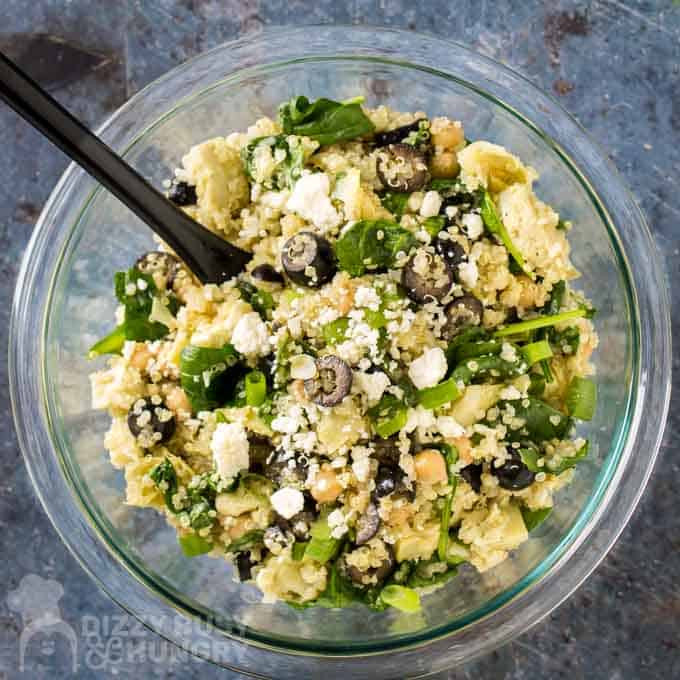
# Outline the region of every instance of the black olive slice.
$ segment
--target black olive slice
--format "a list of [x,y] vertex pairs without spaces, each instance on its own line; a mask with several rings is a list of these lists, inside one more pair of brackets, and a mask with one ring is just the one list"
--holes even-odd
[[350,392],[353,376],[351,368],[345,361],[334,355],[327,355],[316,360],[317,376],[304,381],[304,388],[310,399],[319,405],[329,407],[339,404]]
[[297,488],[302,486],[307,476],[307,471],[306,466],[302,465],[299,461],[294,460],[294,465],[290,464],[291,455],[280,449],[269,456],[264,465],[263,475],[280,487],[289,486]]
[[386,189],[399,192],[413,192],[422,189],[429,181],[429,174],[426,155],[409,144],[390,144],[378,153],[377,164],[377,173],[380,180]]
[[483,464],[469,464],[460,470],[460,475],[472,488],[475,493],[479,494],[481,490],[481,476],[483,469]]
[[250,552],[241,552],[236,555],[235,561],[238,572],[240,582],[244,582],[249,581],[252,577],[252,567],[255,565],[251,558]]
[[463,247],[457,242],[449,238],[443,238],[440,236],[435,239],[434,244],[435,250],[444,260],[451,269],[456,272],[460,264],[467,261],[467,255]]
[[380,526],[381,522],[377,507],[374,503],[369,503],[364,514],[359,517],[356,524],[356,536],[355,543],[360,546],[367,542],[376,535]]
[[267,437],[255,434],[250,434],[248,438],[249,444],[249,471],[258,474],[264,474],[267,465],[267,461],[271,458],[274,452],[274,447],[271,442]]
[[130,431],[142,448],[149,448],[167,441],[171,438],[174,433],[176,424],[174,414],[166,406],[160,397],[155,396],[145,399],[138,399],[129,411],[127,420]]
[[499,485],[506,490],[520,490],[526,488],[532,484],[535,478],[535,474],[529,470],[522,460],[520,454],[513,450],[510,454],[510,458],[505,461],[501,467],[490,466],[490,472],[498,478]]
[[441,301],[449,293],[454,282],[454,277],[453,273],[441,255],[431,253],[422,248],[412,256],[402,270],[402,283],[409,297],[416,302],[423,303],[434,300]]
[[463,329],[470,326],[477,326],[481,324],[483,315],[483,305],[478,299],[471,295],[467,294],[452,301],[446,308],[445,312],[446,318],[446,322],[442,330],[442,334],[445,339],[449,340],[456,336]]
[[283,267],[286,273],[291,280],[298,284],[313,287],[319,287],[331,279],[336,269],[334,256],[332,247],[326,239],[310,232],[303,231],[290,238],[283,246],[281,258]]
[[412,123],[387,131],[376,133],[373,140],[377,147],[381,147],[399,143],[408,137],[410,133],[419,131],[420,123],[427,119],[421,118]]
[[253,279],[269,283],[282,284],[284,283],[284,276],[272,266],[268,264],[262,264],[257,266],[250,272]]
[[160,272],[165,281],[165,287],[169,290],[171,290],[177,274],[181,267],[181,262],[177,257],[170,253],[159,251],[150,251],[139,257],[135,263],[135,267],[144,274],[151,275],[156,280],[155,274]]
[[402,475],[396,467],[392,465],[380,465],[374,481],[375,483],[375,494],[378,498],[386,496],[395,491]]
[[364,571],[353,565],[346,565],[346,572],[349,576],[354,584],[360,587],[372,586],[383,581],[391,574],[394,569],[396,562],[393,550],[389,544],[385,544],[387,552],[387,556],[379,566],[370,568]]
[[169,191],[168,197],[170,201],[176,205],[181,207],[193,205],[197,204],[197,195],[195,186],[183,181],[179,181],[172,184]]

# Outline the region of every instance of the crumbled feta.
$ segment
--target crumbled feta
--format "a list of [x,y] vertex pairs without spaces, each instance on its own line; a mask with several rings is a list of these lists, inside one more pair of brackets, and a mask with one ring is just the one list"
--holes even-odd
[[274,431],[286,434],[293,434],[297,432],[300,426],[298,420],[290,416],[281,415],[274,418],[271,423],[271,427]]
[[280,489],[271,495],[270,499],[272,506],[277,513],[286,519],[289,519],[303,510],[304,504],[304,497],[301,491],[289,487],[285,487]]
[[327,231],[339,225],[341,221],[341,217],[334,207],[329,197],[330,189],[330,181],[328,175],[324,173],[315,173],[302,176],[296,183],[292,194],[287,202],[286,207],[289,211],[295,212],[304,219],[312,223],[323,231]]
[[477,283],[479,274],[477,266],[474,261],[466,261],[468,262],[463,262],[458,265],[458,275],[460,280],[467,288],[471,289],[475,287]]
[[360,286],[355,293],[354,300],[356,307],[364,307],[377,312],[381,303],[380,297],[373,287],[365,286]]
[[465,433],[465,429],[458,423],[454,417],[450,416],[439,416],[436,420],[436,427],[443,436],[449,438],[457,438],[463,436]]
[[501,350],[500,357],[505,361],[510,362],[514,362],[517,358],[517,354],[515,348],[507,342],[504,342]]
[[273,209],[274,210],[282,210],[290,196],[290,191],[284,190],[279,192],[271,191],[264,192],[260,197],[260,202],[265,206]]
[[436,385],[443,379],[446,374],[448,366],[444,351],[440,347],[436,347],[427,350],[417,359],[412,362],[409,367],[408,374],[413,383],[418,389],[422,389]]
[[514,400],[522,398],[522,394],[515,386],[511,385],[506,387],[501,391],[499,395],[500,399],[505,400]]
[[331,527],[331,536],[337,539],[341,538],[348,530],[347,519],[340,509],[336,509],[328,515],[327,521],[330,529]]
[[476,239],[483,233],[484,227],[481,216],[476,213],[467,213],[462,218],[462,223],[465,228],[468,238],[472,239]]
[[266,325],[257,312],[250,312],[241,317],[237,323],[232,334],[231,342],[235,349],[239,352],[246,355],[265,355],[269,353],[270,349],[270,335]]
[[353,384],[356,384],[359,390],[366,394],[368,405],[371,406],[377,403],[381,398],[385,390],[390,384],[390,379],[384,372],[367,373],[360,371],[355,371]]
[[420,215],[425,218],[437,216],[442,204],[442,198],[437,191],[429,191],[425,193],[420,209]]
[[402,429],[407,433],[411,433],[418,428],[424,430],[430,429],[436,426],[437,420],[433,414],[433,412],[421,406],[417,406],[416,408],[409,408],[407,412],[407,421]]
[[212,436],[210,445],[216,469],[221,478],[227,480],[232,479],[242,470],[249,469],[249,444],[246,431],[241,423],[219,423]]

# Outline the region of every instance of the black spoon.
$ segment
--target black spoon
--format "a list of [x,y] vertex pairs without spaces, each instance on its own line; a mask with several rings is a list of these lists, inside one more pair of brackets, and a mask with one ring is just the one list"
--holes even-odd
[[173,249],[202,283],[222,283],[242,271],[252,255],[225,241],[192,219],[149,184],[146,180],[68,112],[7,57],[0,52],[0,98],[49,139],[127,206]]

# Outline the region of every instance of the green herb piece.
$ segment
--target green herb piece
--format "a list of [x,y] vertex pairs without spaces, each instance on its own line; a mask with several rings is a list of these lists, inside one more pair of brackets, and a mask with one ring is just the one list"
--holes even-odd
[[225,553],[236,553],[250,550],[257,546],[262,544],[264,533],[262,530],[253,530],[246,533],[239,538],[231,542],[225,549]]
[[325,342],[329,345],[336,345],[344,342],[347,338],[347,334],[349,323],[349,319],[346,317],[341,317],[324,325],[322,328],[322,334]]
[[178,540],[183,553],[188,557],[195,557],[209,552],[213,549],[213,544],[204,538],[197,534],[193,533],[184,536],[180,536]]
[[243,372],[238,363],[240,358],[233,346],[227,343],[221,348],[211,348],[189,345],[182,350],[180,357],[180,376],[181,386],[187,395],[195,412],[212,410],[226,403],[233,397],[237,383]]
[[175,508],[173,501],[173,496],[177,493],[178,487],[178,480],[174,467],[169,459],[165,458],[162,462],[157,465],[150,471],[149,476],[154,483],[156,487],[163,491],[165,503],[169,510],[176,514],[180,512],[182,508]]
[[494,337],[504,337],[523,334],[537,329],[551,327],[563,322],[578,318],[587,317],[588,311],[585,307],[572,310],[553,315],[541,316],[525,321],[515,323],[495,331]]
[[423,560],[416,562],[406,584],[412,588],[422,588],[443,583],[454,577],[457,573],[457,567],[449,565],[448,561],[441,561],[436,558],[428,560]]
[[432,238],[434,238],[445,228],[446,224],[446,218],[443,216],[433,216],[425,219],[422,225],[423,227]]
[[597,400],[597,386],[592,380],[575,376],[572,380],[567,390],[566,399],[566,405],[568,413],[572,416],[581,420],[591,420],[595,412]]
[[393,214],[397,221],[404,215],[410,195],[409,193],[393,192],[386,192],[381,198],[381,203],[384,208]]
[[104,353],[120,353],[124,340],[140,342],[157,340],[166,336],[170,329],[164,324],[150,319],[154,306],[154,300],[158,291],[152,277],[134,267],[125,272],[121,271],[114,273],[114,286],[117,299],[124,307],[124,322],[111,333],[91,347],[88,353],[89,359]]
[[481,200],[480,212],[483,221],[488,231],[498,237],[516,263],[523,272],[533,280],[535,276],[528,268],[522,255],[513,243],[511,238],[497,211],[492,199],[488,191],[484,191]]
[[571,228],[572,224],[570,221],[566,221],[560,218],[556,226],[556,229],[564,231],[569,231]]
[[377,405],[368,410],[368,414],[373,422],[373,426],[376,432],[381,438],[386,439],[398,432],[403,428],[407,421],[407,408],[405,404],[392,394],[384,394]]
[[449,544],[449,527],[453,498],[455,494],[457,483],[457,476],[452,471],[452,467],[457,461],[459,456],[457,448],[444,443],[442,453],[444,454],[447,466],[448,478],[452,490],[446,495],[441,517],[439,541],[438,542],[438,556],[441,561],[447,561]]
[[516,357],[515,361],[509,361],[499,356],[491,355],[481,356],[467,360],[458,364],[451,374],[449,379],[457,383],[461,382],[467,386],[474,381],[492,379],[496,382],[507,380],[525,374],[529,367],[519,351],[515,348]]
[[259,407],[265,402],[267,395],[267,384],[265,375],[260,370],[253,370],[245,376],[245,397],[247,406]]
[[310,102],[306,96],[297,96],[279,106],[279,121],[284,133],[288,135],[292,134],[309,137],[317,141],[322,145],[328,145],[362,136],[373,132],[375,128],[371,121],[363,112],[360,105],[364,98],[357,98],[343,102],[338,102],[323,98]]
[[537,443],[552,439],[562,439],[567,433],[572,424],[571,419],[550,406],[544,402],[534,398],[529,397],[525,399],[498,401],[497,408],[500,418],[507,411],[512,409],[513,419],[517,419],[523,423],[518,429],[513,429],[511,424],[507,428],[506,441],[516,441],[527,440]]
[[418,391],[418,400],[420,405],[427,409],[434,409],[459,399],[462,395],[455,378],[450,378],[434,386],[429,388],[422,389]]
[[577,352],[580,342],[580,332],[579,328],[575,326],[571,326],[559,331],[553,328],[550,333],[549,336],[551,344],[556,347],[565,355],[573,355]]
[[526,507],[522,507],[521,512],[527,532],[530,532],[544,522],[551,513],[552,511],[552,507],[548,507],[535,510],[531,510]]
[[341,546],[342,541],[332,537],[330,527],[328,524],[328,515],[331,513],[326,509],[320,516],[310,527],[310,539],[305,550],[305,556],[323,564],[333,559],[337,554]]
[[308,542],[302,542],[296,541],[292,547],[292,559],[296,561],[301,561],[305,555]]
[[363,603],[373,607],[374,598],[371,591],[367,591],[363,592],[357,588],[348,580],[343,577],[338,569],[337,561],[328,566],[328,576],[325,590],[314,601],[300,604],[298,603],[288,603],[299,608],[306,608],[310,606],[315,606],[334,609],[347,607],[357,603]]
[[215,509],[206,500],[200,500],[191,506],[188,513],[190,525],[193,529],[198,530],[212,526],[214,522],[214,518],[209,514]]
[[540,454],[536,448],[532,447],[518,448],[518,452],[522,461],[530,471],[535,473],[540,472],[543,468],[537,464]]
[[529,366],[533,366],[535,364],[548,359],[553,356],[553,353],[550,344],[547,340],[541,340],[522,346],[521,351]]
[[125,329],[124,325],[120,325],[106,336],[94,344],[88,351],[88,358],[91,359],[103,354],[121,354],[126,339],[125,334]]
[[542,396],[545,390],[546,382],[546,378],[542,375],[538,373],[532,372],[529,375],[530,381],[530,385],[527,391],[529,395],[534,397],[538,397]]
[[412,131],[403,139],[402,143],[410,145],[422,150],[429,150],[431,146],[431,142],[430,121],[426,119],[420,119],[418,122],[418,129]]
[[380,599],[388,605],[406,613],[414,613],[420,611],[421,607],[419,595],[414,589],[399,585],[393,584],[384,587],[380,593]]
[[301,176],[305,161],[305,153],[301,140],[297,140],[286,135],[276,135],[256,138],[250,141],[241,151],[241,160],[246,174],[253,182],[262,183],[274,189],[279,189],[291,188]]
[[576,452],[574,456],[566,457],[562,458],[557,464],[552,464],[549,460],[545,468],[552,474],[559,475],[568,469],[574,467],[577,463],[586,458],[589,451],[589,443],[587,440],[582,447]]
[[446,561],[449,566],[457,566],[470,560],[470,551],[467,545],[463,543],[449,534],[449,540],[448,549],[446,555]]
[[380,220],[361,220],[352,225],[341,237],[336,243],[336,254],[340,269],[347,271],[352,277],[361,276],[369,269],[389,269],[395,264],[398,253],[408,253],[417,243],[414,235],[392,221]]
[[274,301],[272,296],[269,292],[259,289],[247,281],[239,281],[237,287],[243,299],[255,309],[264,321],[268,319],[267,313],[274,308]]

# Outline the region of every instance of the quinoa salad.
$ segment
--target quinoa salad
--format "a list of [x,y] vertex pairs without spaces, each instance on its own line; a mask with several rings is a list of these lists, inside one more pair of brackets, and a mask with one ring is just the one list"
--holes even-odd
[[164,512],[187,556],[209,555],[233,561],[235,578],[258,585],[265,602],[283,601],[295,607],[363,605],[417,612],[421,595],[455,577],[458,569],[490,570],[507,558],[551,512],[554,494],[571,480],[578,462],[588,455],[588,441],[575,435],[575,424],[592,419],[597,396],[590,357],[597,345],[592,305],[569,283],[579,275],[571,263],[568,235],[572,225],[533,193],[537,172],[499,144],[465,137],[463,123],[451,117],[366,108],[361,97],[342,102],[300,96],[282,104],[275,119],[261,118],[245,131],[210,139],[189,149],[166,186],[169,199],[210,230],[253,255],[243,274],[221,284],[201,284],[164,243],[115,275],[116,327],[90,349],[90,357],[109,355],[106,367],[91,374],[94,408],[108,410],[112,421],[104,441],[113,465],[124,472],[128,504]]

